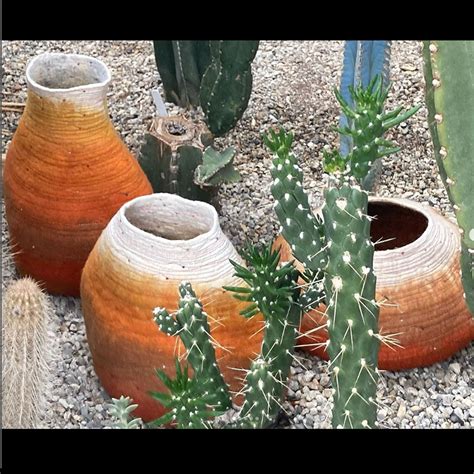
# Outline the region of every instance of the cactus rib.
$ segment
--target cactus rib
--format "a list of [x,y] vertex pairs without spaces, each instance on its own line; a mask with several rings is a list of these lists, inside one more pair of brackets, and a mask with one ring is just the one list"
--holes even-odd
[[461,255],[461,269],[466,303],[474,316],[474,204],[472,196],[474,181],[474,41],[424,41],[424,56],[426,91],[426,101],[428,109],[428,121],[434,147],[434,152],[442,179],[455,212],[462,236]]

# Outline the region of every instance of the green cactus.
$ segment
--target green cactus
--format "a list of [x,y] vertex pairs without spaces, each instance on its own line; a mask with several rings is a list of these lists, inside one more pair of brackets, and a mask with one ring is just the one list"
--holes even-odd
[[232,406],[228,388],[221,374],[216,361],[216,357],[206,313],[203,310],[202,304],[196,296],[190,283],[182,282],[179,286],[179,309],[171,316],[165,308],[155,308],[153,312],[155,321],[161,331],[170,336],[179,336],[187,350],[186,356],[195,373],[195,380],[203,385],[203,389],[215,394],[216,400],[216,409],[225,410]]
[[466,301],[470,311],[474,316],[474,207],[472,193],[474,170],[474,41],[424,41],[424,68],[426,87],[426,101],[428,109],[428,120],[434,147],[434,152],[441,176],[454,209],[459,227],[462,235],[461,262],[462,277]]
[[202,157],[202,163],[195,169],[194,183],[203,188],[211,186],[217,186],[225,182],[230,183],[237,182],[240,178],[240,174],[233,166],[233,162],[235,151],[231,146],[222,152],[219,152],[211,147],[207,147]]
[[356,87],[349,86],[353,104],[349,104],[339,91],[335,89],[335,94],[343,112],[351,121],[352,126],[344,126],[338,129],[339,133],[351,138],[352,148],[348,154],[344,156],[336,152],[331,154],[325,153],[326,170],[334,170],[345,171],[346,166],[350,168],[349,174],[356,178],[360,185],[368,175],[373,165],[380,158],[398,152],[401,148],[394,146],[392,141],[382,138],[386,131],[406,120],[420,109],[421,104],[401,114],[402,106],[388,113],[384,113],[384,104],[390,89],[384,86],[381,76],[375,76],[367,87],[360,85]]
[[299,301],[300,290],[297,285],[298,272],[291,262],[279,266],[280,256],[279,251],[271,251],[271,244],[261,250],[249,246],[244,254],[250,269],[231,261],[235,269],[235,276],[242,278],[249,287],[224,287],[228,290],[235,292],[235,297],[250,304],[240,313],[246,317],[251,317],[260,312],[264,317],[264,336],[260,355],[252,364],[246,376],[246,386],[243,391],[246,396],[236,427],[243,428],[265,428],[274,421],[281,407],[288,374],[293,357],[295,342],[300,322],[301,312]]
[[202,77],[210,62],[209,40],[158,40],[153,42],[156,62],[162,81],[166,99],[182,107],[199,106],[199,98],[201,81]]
[[214,393],[205,388],[210,386],[202,381],[204,380],[195,377],[189,378],[187,364],[182,371],[179,360],[175,358],[176,375],[175,379],[169,378],[166,373],[160,370],[156,371],[159,378],[168,389],[170,393],[166,394],[158,392],[151,392],[151,396],[160,402],[163,406],[170,411],[158,419],[148,423],[148,426],[155,427],[171,423],[176,424],[178,428],[185,429],[197,429],[210,428],[209,424],[206,420],[222,414],[222,412],[214,410],[215,404],[220,402]]
[[[138,161],[153,187],[153,191],[157,192],[177,194],[188,199],[210,202],[215,198],[222,183],[234,182],[240,179],[240,175],[232,164],[235,152],[233,148],[229,148],[220,153],[211,147],[212,139],[204,124],[193,123],[181,117],[158,117],[154,122],[151,131],[145,137],[145,142],[140,150]],[[181,134],[174,133],[177,129]]]
[[234,127],[237,122],[242,116],[248,104],[252,88],[252,80],[251,63],[257,52],[259,41],[255,40],[249,41],[218,40],[210,42],[211,61],[209,66],[202,78],[200,92],[200,102],[210,130],[216,136],[221,136]]
[[[276,211],[283,228],[283,234],[292,247],[294,256],[309,266],[315,275],[324,274],[324,288],[315,296],[319,300],[325,299],[327,306],[329,341],[327,348],[332,365],[331,377],[335,392],[333,416],[333,426],[350,428],[375,426],[376,416],[375,400],[377,375],[376,369],[379,343],[378,334],[378,308],[375,303],[375,277],[372,269],[374,248],[370,240],[370,220],[367,215],[368,199],[366,192],[344,182],[324,191],[326,202],[322,210],[324,219],[296,219],[298,203],[304,202],[308,209],[307,198],[301,186],[302,176],[297,166],[295,156],[290,153],[288,147],[282,146],[272,168],[274,181],[272,190],[276,200]],[[331,158],[332,169],[339,177],[344,173],[349,173],[352,169],[346,164],[340,165],[342,158],[339,152],[326,153],[326,163]],[[307,258],[314,250],[314,244],[305,239],[309,220],[313,225],[311,230],[318,239],[319,248],[316,262]],[[290,144],[289,135],[282,130],[279,135],[279,142]],[[297,220],[300,227],[289,231],[284,228]],[[283,206],[279,203],[292,202],[291,198],[296,201],[290,206]],[[272,139],[271,149],[275,150],[275,139]],[[300,186],[293,185],[298,179]]]
[[302,187],[303,179],[303,173],[297,162],[297,158],[291,151],[293,135],[281,129],[278,134],[272,130],[263,139],[268,148],[274,153],[274,157],[271,168],[272,182],[271,191],[275,201],[274,209],[281,225],[280,231],[291,247],[293,255],[304,265],[305,271],[302,277],[306,282],[305,286],[306,290],[300,297],[300,303],[303,311],[307,311],[321,302],[323,294],[323,276],[321,270],[326,265],[326,252],[321,218],[312,212],[307,195]]
[[378,322],[378,305],[375,300],[376,279],[373,270],[374,246],[370,239],[370,218],[367,214],[368,202],[368,195],[357,186],[352,186],[348,183],[338,184],[333,187],[325,190],[325,204],[322,210],[326,238],[329,245],[327,250],[328,262],[325,272],[324,286],[326,295],[329,337],[327,349],[331,362],[331,377],[334,390],[333,427],[350,428],[374,427],[376,420],[375,400],[378,376],[377,365],[379,345]]
[[[245,378],[246,384],[242,392],[246,398],[237,420],[226,427],[231,428],[264,428],[274,422],[280,410],[293,353],[301,314],[298,298],[300,291],[296,283],[298,272],[291,263],[280,266],[279,251],[271,251],[271,244],[261,250],[249,246],[244,254],[253,269],[248,269],[233,261],[236,276],[240,278],[249,286],[224,288],[234,292],[236,298],[251,303],[240,313],[248,319],[260,312],[265,316],[263,341],[260,355],[253,362]],[[182,283],[180,287],[180,308],[174,318],[161,308],[154,310],[155,319],[161,331],[172,336],[179,335],[187,348],[187,359],[192,366],[195,376],[191,379],[182,374],[178,362],[176,370],[177,376],[175,380],[171,380],[161,371],[156,372],[169,390],[169,394],[152,393],[155,398],[172,411],[153,423],[157,425],[174,422],[181,428],[208,427],[204,420],[221,413],[212,409],[223,410],[231,406],[224,403],[221,395],[224,382],[217,366],[206,314],[202,310],[202,306],[195,296],[190,284]],[[194,351],[188,347],[197,347]]]
[[108,404],[106,408],[111,416],[115,419],[114,424],[114,428],[119,429],[136,429],[140,427],[141,418],[136,418],[130,419],[131,413],[139,406],[136,404],[132,404],[130,397],[124,397],[123,395],[118,399],[112,398],[112,403]]

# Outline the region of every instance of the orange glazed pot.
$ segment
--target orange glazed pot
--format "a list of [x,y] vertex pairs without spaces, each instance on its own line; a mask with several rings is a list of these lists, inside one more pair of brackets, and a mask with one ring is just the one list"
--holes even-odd
[[[467,345],[474,339],[474,319],[470,313],[463,297],[463,288],[460,276],[460,237],[458,228],[431,208],[409,200],[407,199],[369,198],[369,215],[376,216],[371,225],[372,242],[386,241],[377,245],[374,257],[374,272],[377,277],[376,295],[378,301],[382,303],[379,315],[379,329],[382,334],[394,334],[401,347],[391,347],[381,344],[379,355],[379,368],[389,370],[401,370],[430,365],[448,358]],[[326,322],[324,305],[304,315],[302,321],[301,332],[308,335],[299,338],[298,343],[302,349],[325,359],[329,357],[320,344],[328,340],[327,329],[322,327]],[[282,260],[292,260],[291,249],[281,235],[274,246],[282,246]]]
[[109,118],[106,102],[106,93],[111,77],[105,64],[96,59],[80,55],[47,53],[34,58],[27,67],[28,98],[24,112],[7,153],[3,178],[6,216],[16,265],[21,275],[29,275],[43,283],[49,292],[79,296],[80,276],[86,260],[101,232],[121,205],[132,198],[153,192],[151,186],[138,164],[117,135]]
[[125,204],[112,219],[97,242],[86,263],[81,280],[81,296],[88,340],[96,373],[107,392],[114,397],[129,396],[139,405],[135,413],[147,422],[164,414],[164,408],[147,394],[150,390],[168,392],[156,375],[154,369],[163,369],[172,378],[175,374],[174,357],[186,352],[178,337],[169,337],[161,332],[154,321],[152,312],[155,307],[163,307],[172,312],[178,308],[178,286],[181,281],[190,282],[208,314],[213,338],[218,341],[216,357],[224,378],[234,392],[242,389],[242,368],[248,369],[253,358],[261,351],[263,318],[259,315],[249,320],[238,314],[246,305],[221,288],[225,285],[242,286],[243,282],[233,276],[234,270],[228,259],[244,264],[232,245],[220,228],[216,210],[207,203],[187,200],[176,195],[161,193],[137,198]]

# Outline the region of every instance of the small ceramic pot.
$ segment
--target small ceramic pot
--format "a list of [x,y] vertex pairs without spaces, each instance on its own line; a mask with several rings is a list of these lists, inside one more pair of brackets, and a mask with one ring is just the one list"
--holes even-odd
[[106,95],[111,76],[105,64],[96,59],[82,55],[45,53],[35,58],[29,63],[26,73],[28,96],[25,109],[7,153],[3,177],[4,183],[5,208],[16,265],[21,275],[29,275],[41,282],[49,292],[78,296],[81,272],[88,255],[104,227],[123,203],[137,196],[152,193],[152,188],[146,177],[115,131],[108,114]]
[[[372,222],[371,231],[372,242],[386,241],[377,245],[374,257],[374,271],[377,277],[377,301],[382,302],[379,317],[379,327],[382,334],[394,334],[402,348],[381,345],[379,355],[379,369],[399,370],[430,365],[449,357],[474,340],[474,320],[465,303],[460,275],[460,237],[458,228],[431,208],[409,200],[376,197],[369,200],[369,214],[378,218]],[[304,349],[325,359],[329,357],[323,348],[317,348],[318,344],[327,340],[327,329],[314,330],[326,322],[325,305],[303,316],[301,332],[311,334],[299,339],[298,343]],[[291,250],[281,235],[274,245],[282,245],[282,260],[291,259]]]
[[255,334],[263,326],[260,316],[249,320],[238,314],[246,305],[221,288],[225,285],[238,286],[244,283],[233,276],[234,270],[228,259],[244,264],[219,226],[217,213],[213,207],[203,202],[191,201],[176,195],[162,193],[137,198],[125,204],[112,219],[102,234],[90,255],[84,268],[81,284],[81,294],[88,341],[93,358],[95,370],[107,392],[113,397],[130,396],[139,406],[135,413],[147,422],[163,414],[163,407],[148,395],[149,390],[166,391],[154,372],[156,368],[165,370],[169,376],[174,376],[174,357],[185,352],[179,339],[162,334],[153,320],[152,310],[157,306],[167,308],[170,312],[178,308],[178,286],[181,281],[189,281],[204,305],[205,311],[213,318],[209,320],[213,336],[225,350],[217,348],[216,355],[225,380],[237,392],[242,386],[240,369],[249,367],[252,358],[260,352],[262,332]]

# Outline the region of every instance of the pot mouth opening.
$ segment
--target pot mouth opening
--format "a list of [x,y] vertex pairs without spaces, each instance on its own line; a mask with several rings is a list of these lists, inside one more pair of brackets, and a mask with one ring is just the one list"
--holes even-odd
[[409,207],[390,202],[376,201],[369,201],[368,208],[368,215],[376,217],[371,223],[371,239],[375,245],[375,251],[391,250],[400,248],[408,245],[417,240],[421,237],[428,227],[428,219],[423,213]]
[[30,84],[39,90],[60,91],[102,87],[108,84],[111,80],[111,76],[107,67],[102,61],[88,56],[76,54],[52,53],[45,53],[36,57],[29,63],[26,73],[27,79]]
[[129,224],[142,231],[162,239],[172,241],[189,241],[202,236],[212,231],[217,224],[217,214],[212,206],[202,202],[188,200],[176,195],[161,193],[140,197],[126,204],[123,215]]

